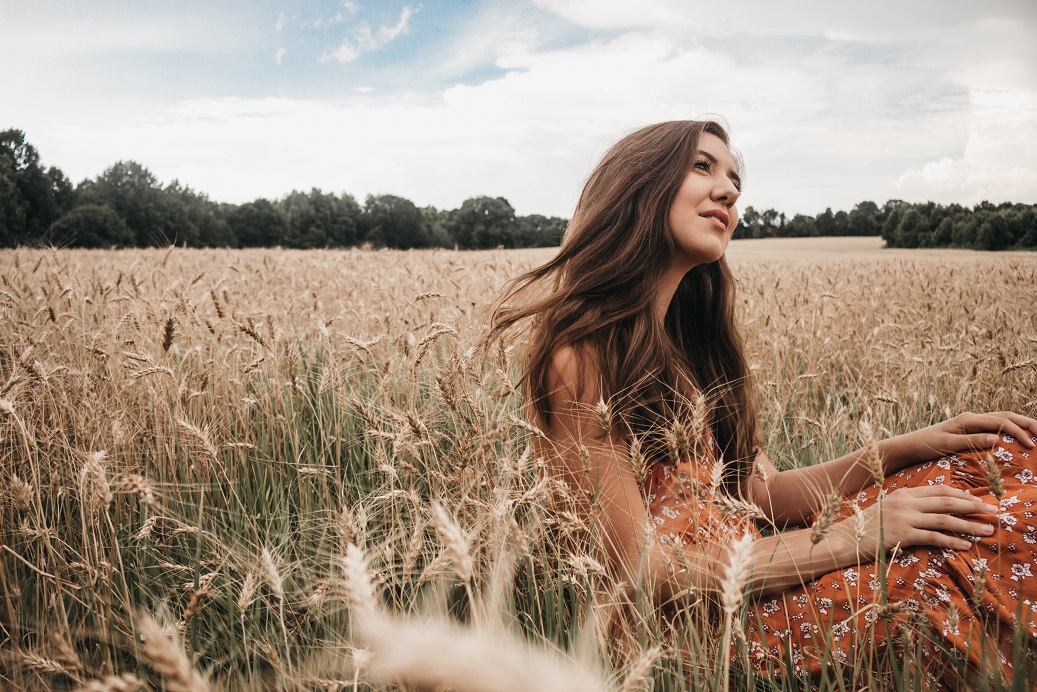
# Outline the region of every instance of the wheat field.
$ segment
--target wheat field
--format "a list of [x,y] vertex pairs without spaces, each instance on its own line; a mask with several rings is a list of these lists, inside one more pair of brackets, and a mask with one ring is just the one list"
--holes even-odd
[[[327,689],[798,689],[802,680],[766,679],[736,667],[725,676],[726,656],[716,656],[721,623],[704,596],[690,595],[676,618],[664,618],[646,596],[630,603],[585,540],[589,528],[551,503],[557,488],[531,450],[537,429],[524,420],[517,382],[521,340],[482,352],[476,348],[489,303],[510,277],[550,256],[551,251],[211,251],[172,249],[131,251],[16,250],[0,253],[0,689]],[[872,242],[848,252],[806,243],[762,246],[745,240],[729,252],[739,283],[739,307],[756,384],[764,448],[780,467],[813,463],[860,447],[861,422],[883,435],[900,433],[972,409],[1037,413],[1037,256],[1022,254],[883,252]],[[834,661],[822,690],[924,685],[906,664],[894,675],[864,654],[850,665]],[[635,636],[618,652],[607,624],[620,612]]]

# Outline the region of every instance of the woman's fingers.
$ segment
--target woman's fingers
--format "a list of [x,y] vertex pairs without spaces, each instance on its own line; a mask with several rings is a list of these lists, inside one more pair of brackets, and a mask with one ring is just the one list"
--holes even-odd
[[914,545],[931,545],[956,550],[968,550],[973,546],[972,542],[955,536],[934,531],[923,531],[919,533],[918,540],[912,543]]
[[[1031,448],[1035,445],[1031,439],[1031,425],[1037,426],[1037,422],[1024,416],[1008,412],[989,414],[971,414],[963,421],[964,433],[995,433],[1006,434],[1021,441],[1023,445]],[[984,442],[981,446],[987,446]]]
[[931,514],[941,514],[946,515],[959,514],[994,514],[998,512],[998,507],[971,498],[967,500],[954,497],[929,497],[925,498],[919,498],[915,506],[916,511]]
[[975,496],[964,490],[952,486],[941,484],[934,484],[894,490],[887,498],[902,497],[926,498],[941,497],[958,499],[982,504],[983,500]]
[[1001,412],[995,415],[1001,415],[1007,418],[1020,427],[1025,432],[1022,436],[1017,438],[1025,445],[1029,447],[1033,445],[1033,438],[1037,436],[1037,420],[1023,415],[1012,412]]
[[944,485],[935,485],[897,490],[886,497],[884,503],[889,510],[889,520],[883,519],[891,543],[908,547],[914,545],[931,545],[960,550],[971,548],[972,543],[961,536],[966,535],[983,537],[992,535],[996,529],[993,525],[982,521],[969,520],[961,515],[994,514],[999,509],[959,489]]
[[970,521],[953,515],[928,513],[919,515],[915,520],[916,528],[932,530],[948,533],[966,534],[980,536],[990,536],[994,531],[994,526],[988,523]]

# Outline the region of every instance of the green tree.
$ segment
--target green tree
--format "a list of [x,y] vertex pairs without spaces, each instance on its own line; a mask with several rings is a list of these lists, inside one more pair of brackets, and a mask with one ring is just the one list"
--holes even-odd
[[380,247],[401,248],[417,248],[430,246],[432,241],[426,222],[426,215],[408,199],[393,195],[384,194],[366,196],[362,217],[363,237],[364,241]]
[[993,212],[982,213],[978,226],[975,245],[977,249],[994,251],[1007,249],[1014,244],[1014,239],[1008,216],[1004,209]]
[[786,237],[811,237],[817,235],[814,217],[807,215],[797,214],[787,223],[786,230]]
[[28,205],[23,199],[18,188],[13,160],[4,156],[0,156],[0,247],[15,247],[25,239],[26,218],[28,210]]
[[837,229],[835,216],[829,206],[825,211],[815,217],[815,227],[816,231],[819,236],[827,237],[837,235]]
[[925,218],[918,209],[911,207],[904,214],[900,216],[899,222],[894,232],[897,247],[908,248],[919,247],[922,239],[922,235],[926,228],[926,223]]
[[231,247],[236,245],[236,240],[231,233],[224,214],[219,204],[212,201],[207,196],[179,183],[176,179],[163,189],[164,205],[166,216],[164,227],[172,242],[189,246],[214,247]]
[[514,210],[506,198],[481,196],[465,200],[460,207],[452,212],[449,225],[452,234],[459,246],[468,249],[485,249],[497,247],[516,247],[516,219]]
[[847,234],[855,236],[868,236],[879,235],[881,227],[881,213],[877,203],[870,201],[865,201],[857,204],[849,214]]
[[288,233],[288,225],[282,212],[270,200],[259,198],[254,201],[231,208],[224,213],[229,232],[241,247],[272,247],[284,244]]
[[126,247],[134,245],[135,237],[133,233],[111,207],[101,204],[88,204],[77,206],[52,225],[49,233],[54,243],[60,246],[91,248],[102,248],[114,246]]
[[165,195],[155,176],[140,164],[133,161],[120,161],[108,168],[94,182],[86,181],[80,185],[77,191],[80,202],[87,204],[107,204],[120,216],[133,233],[138,246],[151,246],[168,244],[175,239],[169,224],[169,215]]
[[743,210],[740,216],[739,221],[732,235],[732,239],[757,238],[759,214],[754,207],[750,205]]
[[23,131],[14,128],[0,132],[0,246],[11,246],[27,242],[43,240],[46,230],[69,208],[68,182],[60,170],[53,168],[45,170],[41,167],[39,153],[27,140]]
[[1020,218],[1020,231],[1018,244],[1020,248],[1037,249],[1037,205],[1031,205],[1022,210]]
[[568,220],[558,217],[548,217],[538,214],[516,217],[516,247],[555,247],[560,245]]
[[889,200],[883,205],[882,214],[884,221],[881,228],[881,235],[888,247],[897,247],[897,241],[896,230],[900,222],[901,218],[907,207],[907,203],[900,200]]
[[953,221],[951,216],[945,216],[938,225],[935,232],[932,237],[932,246],[939,247],[945,247],[951,245],[953,236]]
[[447,248],[454,247],[456,244],[448,229],[448,224],[451,213],[447,210],[439,210],[435,206],[429,205],[420,209],[429,235],[431,245],[435,247],[440,247]]
[[307,248],[352,246],[356,243],[358,232],[358,224],[361,213],[360,208],[352,196],[344,194],[341,198],[314,188],[308,193],[293,191],[277,204],[288,225],[288,237],[285,243],[291,247]]

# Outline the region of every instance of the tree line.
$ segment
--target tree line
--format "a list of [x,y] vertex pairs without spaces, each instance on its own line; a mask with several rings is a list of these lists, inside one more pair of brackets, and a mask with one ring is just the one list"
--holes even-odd
[[881,206],[871,201],[860,202],[850,211],[832,212],[831,207],[816,216],[798,214],[790,219],[783,214],[771,209],[759,211],[747,206],[733,238],[837,236],[868,236],[881,235],[888,247],[911,248],[950,247],[983,250],[1037,249],[1037,205],[981,202],[971,209],[958,204],[910,203],[900,200],[890,200]]
[[458,209],[442,210],[432,206],[419,207],[408,199],[390,194],[368,195],[362,206],[351,194],[333,194],[314,188],[308,192],[294,191],[279,200],[258,199],[240,205],[220,203],[176,181],[164,185],[145,167],[134,161],[118,161],[94,179],[73,185],[59,168],[41,166],[39,155],[20,130],[0,131],[0,247],[39,245],[91,248],[160,246],[334,248],[362,245],[397,248],[456,247],[468,249],[558,246],[568,220],[540,215],[519,216],[505,198],[483,196],[467,199]]
[[[57,167],[42,168],[38,153],[19,129],[0,132],[0,248],[34,244],[92,248],[161,246],[330,248],[363,245],[394,248],[455,247],[469,249],[557,246],[561,241],[568,220],[535,214],[519,217],[504,197],[473,196],[453,211],[417,206],[408,199],[390,194],[368,195],[362,206],[352,195],[327,193],[321,190],[295,191],[277,200],[259,199],[240,205],[219,203],[175,180],[163,186],[141,163],[119,161],[95,178],[73,185]],[[892,199],[881,206],[871,201],[860,202],[850,212],[826,210],[815,216],[797,214],[791,218],[773,209],[745,208],[733,238],[881,235],[889,247],[954,247],[987,250],[1037,248],[1037,205],[983,202],[970,209],[959,205],[917,204]]]

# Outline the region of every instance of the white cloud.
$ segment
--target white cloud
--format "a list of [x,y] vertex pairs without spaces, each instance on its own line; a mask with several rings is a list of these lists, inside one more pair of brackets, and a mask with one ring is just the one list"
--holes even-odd
[[1006,201],[1037,201],[1037,94],[1032,92],[999,90],[977,90],[970,94],[970,120],[968,136],[961,156],[945,156],[905,172],[896,180],[896,187],[909,199],[925,199],[945,203],[955,202],[972,205],[984,200],[996,203]]
[[[745,205],[808,213],[897,197],[917,201],[1037,200],[1037,21],[1021,21],[1031,4],[995,2],[988,16],[982,6],[950,6],[921,21],[930,4],[905,3],[897,22],[877,19],[855,5],[837,17],[827,5],[813,4],[814,15],[756,2],[700,16],[688,13],[686,0],[649,0],[635,12],[623,3],[540,0],[540,4],[587,26],[608,26],[609,32],[577,31],[527,16],[531,11],[505,3],[480,6],[456,22],[460,35],[447,50],[419,66],[407,65],[427,84],[494,66],[506,74],[480,83],[459,84],[432,94],[420,88],[396,93],[357,66],[354,83],[343,85],[339,100],[244,98],[242,84],[225,86],[227,97],[162,103],[124,92],[121,99],[72,84],[83,76],[68,68],[64,84],[29,59],[26,70],[13,75],[12,91],[29,95],[4,106],[11,124],[25,128],[49,164],[61,167],[74,180],[93,176],[118,159],[138,159],[166,181],[176,178],[222,201],[239,202],[314,187],[357,194],[388,192],[450,209],[474,194],[505,195],[521,213],[570,214],[583,181],[608,145],[637,126],[663,119],[724,115],[747,162]],[[347,62],[408,32],[414,9],[404,8],[398,20],[375,29],[363,23],[348,32],[348,41],[328,51],[324,59]],[[0,29],[0,63],[11,55],[9,36],[15,36],[26,56],[38,55],[30,36],[74,40],[72,23],[58,37]],[[153,35],[123,37],[122,24],[98,45],[157,40],[161,46],[184,40],[152,25]],[[244,85],[252,93],[265,93],[261,83]],[[265,36],[270,37],[269,15],[263,16]],[[260,54],[269,62],[269,42]]]
[[321,56],[320,61],[325,63],[333,61],[340,63],[346,63],[351,62],[360,56],[360,49],[351,42],[347,40],[342,42],[337,48],[329,49]]
[[288,20],[287,16],[283,12],[279,12],[275,25],[275,32],[281,32],[286,25]]
[[156,54],[167,52],[191,52],[204,55],[228,53],[245,48],[252,34],[252,23],[232,16],[230,11],[217,5],[206,6],[203,13],[188,14],[178,11],[176,5],[156,4],[151,12],[121,12],[117,3],[107,3],[97,6],[86,3],[0,3],[0,64],[24,65],[28,57],[54,63],[61,60],[103,55]]
[[967,25],[993,16],[1020,23],[1032,23],[1037,17],[1037,10],[1031,0],[989,0],[983,3],[941,0],[875,0],[865,3],[834,3],[827,0],[798,0],[794,3],[779,3],[772,0],[750,0],[707,7],[703,4],[684,0],[640,0],[636,2],[602,2],[598,0],[533,0],[535,4],[581,26],[604,29],[628,29],[647,28],[668,29],[685,36],[721,38],[735,34],[822,36],[834,39],[859,41],[924,40],[941,34],[949,28]]
[[276,64],[281,65],[285,56],[288,54],[288,50],[284,47],[280,47],[275,50],[274,59]]
[[407,33],[409,21],[415,10],[406,5],[402,10],[400,17],[396,24],[392,26],[382,26],[373,31],[368,23],[361,23],[354,29],[352,38],[343,40],[337,47],[327,50],[320,59],[322,63],[333,61],[343,63],[351,62],[363,53],[381,48],[403,34]]

